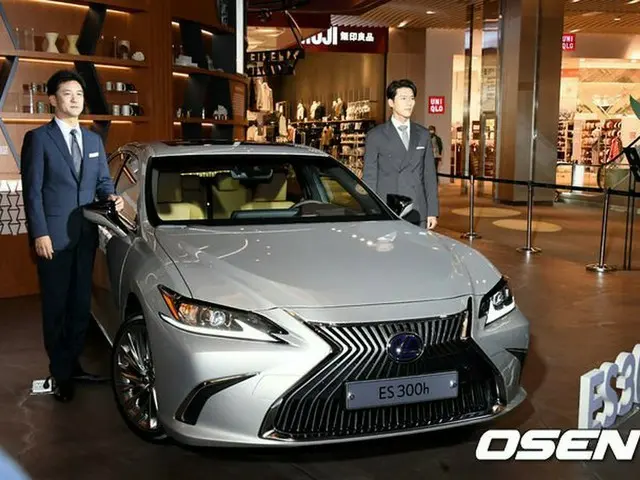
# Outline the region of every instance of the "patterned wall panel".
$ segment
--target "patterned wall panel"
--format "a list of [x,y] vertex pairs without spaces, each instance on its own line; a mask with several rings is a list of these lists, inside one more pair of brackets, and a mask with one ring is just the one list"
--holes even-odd
[[18,235],[27,233],[21,182],[20,180],[0,180],[0,235]]

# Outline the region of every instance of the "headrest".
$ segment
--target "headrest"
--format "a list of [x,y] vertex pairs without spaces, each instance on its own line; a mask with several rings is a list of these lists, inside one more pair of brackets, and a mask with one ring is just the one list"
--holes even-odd
[[179,173],[167,172],[160,172],[158,178],[157,199],[157,203],[178,203],[182,202],[182,187],[181,176]]
[[279,201],[286,201],[287,191],[287,179],[285,173],[277,173],[273,175],[270,183],[262,183],[257,186],[253,200],[254,201],[264,201],[268,202]]
[[221,191],[237,191],[240,187],[240,182],[232,177],[229,173],[220,173],[215,176],[215,186],[216,190]]
[[182,186],[183,190],[196,191],[200,191],[201,187],[200,178],[196,175],[183,175],[182,178]]

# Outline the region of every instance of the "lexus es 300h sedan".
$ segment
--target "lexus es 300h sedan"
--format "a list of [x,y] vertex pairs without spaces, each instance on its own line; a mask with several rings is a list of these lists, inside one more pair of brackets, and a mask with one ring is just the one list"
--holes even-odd
[[324,152],[301,146],[214,142],[163,142],[125,145],[108,160],[117,190],[125,199],[125,208],[117,214],[112,203],[94,203],[83,208],[85,217],[98,225],[100,239],[93,279],[92,313],[112,345],[112,385],[117,406],[128,427],[147,441],[160,442],[170,438],[185,444],[204,446],[297,446],[397,436],[490,421],[519,405],[526,396],[519,379],[529,346],[529,324],[516,305],[507,280],[482,255],[466,245],[410,222],[412,201],[406,197],[379,198],[348,169]]

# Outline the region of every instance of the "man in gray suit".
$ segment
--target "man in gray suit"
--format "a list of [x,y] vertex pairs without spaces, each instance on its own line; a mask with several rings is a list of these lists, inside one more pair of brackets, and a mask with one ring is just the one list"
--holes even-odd
[[420,214],[421,224],[429,229],[436,228],[439,214],[438,188],[431,136],[428,130],[422,126],[410,121],[415,105],[417,89],[412,81],[404,79],[391,82],[387,89],[388,102],[393,112],[389,121],[372,129],[366,136],[363,181],[369,186],[385,201],[388,194],[397,194],[407,196],[413,199],[415,208]]

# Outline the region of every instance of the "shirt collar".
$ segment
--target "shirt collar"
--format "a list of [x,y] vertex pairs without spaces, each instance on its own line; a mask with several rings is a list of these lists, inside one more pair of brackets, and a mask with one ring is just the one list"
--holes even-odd
[[81,133],[80,127],[81,126],[77,125],[73,127],[61,120],[57,117],[54,117],[56,123],[61,130],[65,137],[69,136],[72,130],[77,130],[79,134],[80,133]]
[[396,129],[400,126],[403,125],[407,125],[405,126],[410,127],[410,120],[408,121],[404,124],[400,122],[392,115],[391,118],[391,120]]

